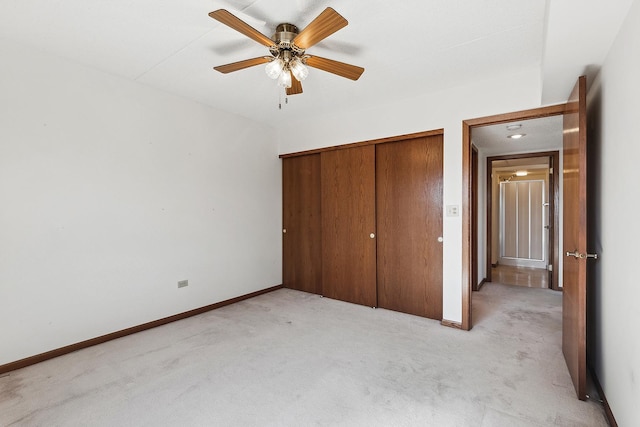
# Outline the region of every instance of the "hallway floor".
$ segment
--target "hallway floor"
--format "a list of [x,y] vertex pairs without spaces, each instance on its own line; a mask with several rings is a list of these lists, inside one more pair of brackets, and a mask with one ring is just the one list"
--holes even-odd
[[499,265],[492,268],[492,281],[496,283],[506,284],[526,287],[541,288],[548,289],[548,280],[549,272],[544,269]]

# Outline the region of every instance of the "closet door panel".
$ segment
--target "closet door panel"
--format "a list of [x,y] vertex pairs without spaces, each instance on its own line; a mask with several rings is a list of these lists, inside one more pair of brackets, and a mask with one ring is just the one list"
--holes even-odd
[[321,265],[321,208],[320,185],[320,154],[286,158],[282,160],[283,176],[283,285],[288,288],[319,294],[322,294]]
[[375,146],[365,146],[353,148],[321,152],[322,256],[322,288],[324,296],[363,305],[376,306],[376,264],[375,209]]
[[442,236],[443,182],[443,139],[441,135],[377,145],[376,152],[377,228],[378,232],[377,264],[378,302],[380,307],[440,320],[442,319],[442,275],[443,247],[438,238]]

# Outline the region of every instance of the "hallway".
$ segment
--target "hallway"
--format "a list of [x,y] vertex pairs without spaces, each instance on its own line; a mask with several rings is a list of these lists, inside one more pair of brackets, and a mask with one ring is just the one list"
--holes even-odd
[[492,268],[492,282],[501,284],[535,288],[548,288],[548,271],[544,269],[499,265]]

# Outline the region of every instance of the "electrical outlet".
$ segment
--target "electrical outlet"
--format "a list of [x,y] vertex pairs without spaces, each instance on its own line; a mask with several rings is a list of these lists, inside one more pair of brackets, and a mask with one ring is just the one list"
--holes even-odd
[[180,280],[182,281],[178,281],[178,288],[180,288],[187,287],[188,285],[188,280]]

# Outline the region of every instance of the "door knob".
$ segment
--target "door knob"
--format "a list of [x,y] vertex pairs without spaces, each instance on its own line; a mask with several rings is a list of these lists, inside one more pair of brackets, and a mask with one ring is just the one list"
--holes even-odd
[[443,237],[438,237],[437,240],[438,242],[442,243],[443,241]]
[[285,234],[286,234],[287,230],[285,229],[284,228],[282,232]]
[[370,233],[370,236],[368,236],[372,239],[376,238],[375,237],[375,234],[374,233]]
[[577,259],[581,258],[580,257],[580,255],[578,251],[577,250],[573,252],[571,252],[567,251],[565,255],[567,256],[565,257],[570,257],[572,256]]
[[577,259],[587,259],[589,258],[597,260],[599,258],[597,254],[582,254],[575,250],[576,251],[572,252],[567,251],[565,255],[567,256],[565,257],[573,257]]

